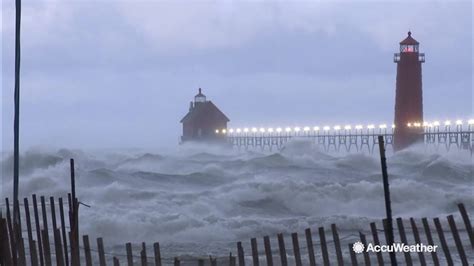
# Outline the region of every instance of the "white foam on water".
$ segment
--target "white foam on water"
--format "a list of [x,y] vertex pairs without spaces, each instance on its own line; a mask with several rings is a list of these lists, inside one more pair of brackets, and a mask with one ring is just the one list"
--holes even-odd
[[[171,253],[192,255],[192,252],[214,252],[228,254],[226,248],[233,247],[236,241],[280,233],[303,232],[306,227],[316,228],[336,223],[342,234],[355,234],[360,230],[367,230],[369,222],[385,217],[384,198],[379,158],[377,154],[329,154],[316,150],[306,143],[297,141],[279,152],[245,152],[216,147],[196,146],[181,146],[177,151],[162,154],[158,151],[119,150],[115,151],[39,150],[29,150],[21,155],[21,196],[28,196],[32,194],[61,197],[66,197],[69,190],[69,158],[76,158],[77,197],[92,208],[80,207],[81,233],[103,237],[109,246],[121,245],[127,242],[159,242]],[[470,213],[474,212],[473,190],[474,186],[472,158],[468,152],[453,151],[448,153],[425,152],[423,148],[415,147],[387,157],[393,213],[395,217],[441,217],[457,212],[457,203],[463,202]],[[11,180],[11,157],[4,157],[2,164],[3,171],[2,197],[10,196]]]

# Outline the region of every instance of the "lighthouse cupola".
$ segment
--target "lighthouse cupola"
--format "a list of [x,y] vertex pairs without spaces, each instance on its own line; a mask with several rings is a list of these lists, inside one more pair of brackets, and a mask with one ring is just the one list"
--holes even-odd
[[400,61],[401,57],[405,57],[416,58],[416,60],[422,63],[424,63],[424,53],[419,53],[419,42],[412,37],[411,35],[411,31],[408,31],[408,36],[403,40],[400,43],[399,53],[395,53],[394,56],[394,62],[397,63]]
[[194,98],[195,105],[201,103],[205,103],[206,101],[206,96],[202,93],[202,89],[200,88],[199,88],[197,96],[196,94]]
[[401,43],[400,41],[400,53],[405,53],[418,52],[419,50],[419,44],[416,40],[411,37],[411,33],[409,30],[408,35]]

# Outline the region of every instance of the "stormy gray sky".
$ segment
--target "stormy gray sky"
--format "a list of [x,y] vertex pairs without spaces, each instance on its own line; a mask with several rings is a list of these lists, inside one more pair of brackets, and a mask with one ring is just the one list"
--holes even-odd
[[[37,146],[73,148],[175,147],[181,132],[179,121],[187,112],[188,104],[199,87],[231,120],[230,126],[270,126],[375,123],[391,123],[393,116],[396,66],[393,62],[393,54],[409,29],[421,44],[420,49],[427,54],[423,67],[424,110],[426,119],[469,118],[473,115],[472,20],[473,5],[470,1],[244,1],[69,1],[35,0],[23,2],[22,47],[22,95],[21,120],[22,148]],[[13,99],[14,0],[2,1],[2,136],[3,150],[12,149]]]

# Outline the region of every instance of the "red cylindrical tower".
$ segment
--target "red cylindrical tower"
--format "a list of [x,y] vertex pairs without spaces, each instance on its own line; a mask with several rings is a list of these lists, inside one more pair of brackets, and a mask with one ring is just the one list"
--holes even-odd
[[421,65],[425,60],[424,53],[419,53],[419,44],[415,39],[411,37],[411,32],[408,32],[408,37],[400,43],[400,52],[394,54],[394,61],[397,65],[396,90],[395,116],[394,147],[395,151],[403,149],[411,145],[416,142],[423,140],[423,113],[422,90],[422,69]]

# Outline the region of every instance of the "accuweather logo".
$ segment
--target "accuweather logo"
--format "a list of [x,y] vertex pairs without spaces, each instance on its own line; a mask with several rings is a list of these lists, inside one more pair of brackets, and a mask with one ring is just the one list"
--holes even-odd
[[407,245],[403,243],[395,243],[391,245],[376,245],[369,243],[366,248],[365,245],[359,241],[358,241],[353,244],[352,248],[355,253],[370,252],[413,252],[426,252],[430,253],[432,252],[436,252],[438,245],[427,245],[421,244]]

